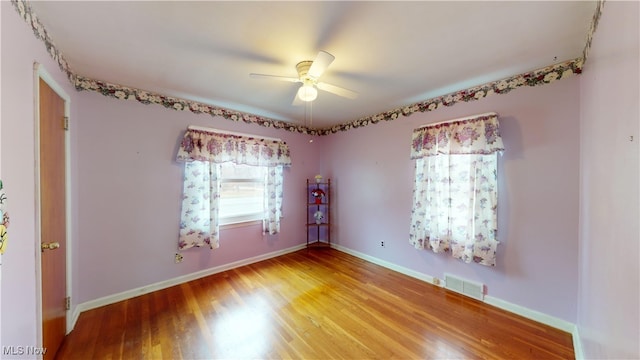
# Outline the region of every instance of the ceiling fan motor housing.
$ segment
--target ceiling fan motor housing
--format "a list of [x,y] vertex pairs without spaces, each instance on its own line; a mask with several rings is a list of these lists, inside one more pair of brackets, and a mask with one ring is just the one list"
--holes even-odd
[[305,79],[311,79],[311,77],[307,75],[310,68],[313,62],[314,61],[307,60],[306,61],[302,61],[297,64],[296,67],[299,77],[300,80],[304,82]]
[[304,84],[298,89],[297,95],[299,99],[305,102],[309,102],[315,100],[317,97],[317,91],[315,87],[317,80],[309,75],[308,76],[308,72],[313,62],[308,60],[300,62],[296,65],[296,69],[298,73],[300,81]]

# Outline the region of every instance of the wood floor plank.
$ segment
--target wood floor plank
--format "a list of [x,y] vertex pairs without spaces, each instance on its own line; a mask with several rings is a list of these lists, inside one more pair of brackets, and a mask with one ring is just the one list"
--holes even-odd
[[502,310],[332,249],[323,248],[300,251],[210,276],[82,313],[73,332],[68,335],[59,353],[59,359],[175,359],[260,358],[305,359],[422,359],[445,358],[488,359],[574,359],[571,335]]

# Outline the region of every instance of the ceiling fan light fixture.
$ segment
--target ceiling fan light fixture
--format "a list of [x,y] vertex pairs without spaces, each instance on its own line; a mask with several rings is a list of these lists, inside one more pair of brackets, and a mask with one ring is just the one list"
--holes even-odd
[[317,98],[318,92],[316,88],[311,84],[304,84],[304,85],[300,87],[297,94],[300,100],[305,102],[309,102],[314,100]]
[[299,77],[282,76],[252,73],[248,74],[253,78],[261,78],[272,79],[296,83],[302,83],[295,95],[292,104],[294,106],[302,105],[299,102],[313,102],[317,97],[319,89],[320,90],[332,93],[339,96],[351,99],[357,98],[357,93],[337,86],[318,81],[329,65],[334,61],[335,57],[327,52],[320,50],[315,59],[316,60],[305,60],[296,64],[296,70]]

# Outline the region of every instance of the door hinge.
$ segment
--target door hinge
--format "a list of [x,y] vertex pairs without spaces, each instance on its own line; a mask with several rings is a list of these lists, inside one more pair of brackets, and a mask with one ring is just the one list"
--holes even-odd
[[65,116],[63,119],[63,126],[64,130],[69,130],[69,117]]
[[67,310],[67,311],[71,309],[71,300],[69,296],[65,298],[65,310]]

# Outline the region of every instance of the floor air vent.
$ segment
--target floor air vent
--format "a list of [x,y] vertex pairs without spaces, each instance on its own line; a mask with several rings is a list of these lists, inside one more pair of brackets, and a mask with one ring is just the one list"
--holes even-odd
[[449,274],[445,274],[445,288],[459,293],[482,301],[484,296],[484,285],[480,283],[474,282],[457,277]]

